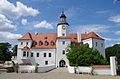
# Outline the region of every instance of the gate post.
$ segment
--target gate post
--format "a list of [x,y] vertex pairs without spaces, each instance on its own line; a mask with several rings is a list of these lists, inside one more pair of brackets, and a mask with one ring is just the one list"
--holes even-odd
[[111,72],[111,75],[114,75],[112,76],[117,75],[116,68],[116,63],[117,65],[116,61],[116,57],[115,56],[111,56],[110,59]]

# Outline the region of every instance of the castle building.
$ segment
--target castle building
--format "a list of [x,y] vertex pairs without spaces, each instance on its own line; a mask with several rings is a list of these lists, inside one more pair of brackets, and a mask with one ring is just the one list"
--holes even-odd
[[64,67],[69,65],[66,55],[67,51],[67,46],[70,44],[78,44],[82,43],[84,44],[88,43],[90,48],[92,48],[97,49],[100,53],[102,55],[105,57],[105,48],[104,39],[99,36],[99,35],[94,32],[91,32],[83,34],[75,33],[77,34],[71,34],[68,30],[69,27],[70,29],[69,23],[67,23],[66,17],[63,11],[62,12],[60,17],[60,21],[57,25],[57,33],[40,34],[36,33],[36,34],[27,33],[20,38],[18,40],[18,47],[17,56],[17,60],[19,64],[29,62],[33,65],[36,65],[36,63],[41,67],[53,66],[58,67]]

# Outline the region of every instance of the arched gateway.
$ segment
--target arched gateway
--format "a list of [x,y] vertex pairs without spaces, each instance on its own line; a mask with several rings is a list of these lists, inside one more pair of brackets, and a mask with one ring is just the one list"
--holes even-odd
[[65,67],[66,66],[66,62],[63,60],[62,59],[59,63],[59,67]]

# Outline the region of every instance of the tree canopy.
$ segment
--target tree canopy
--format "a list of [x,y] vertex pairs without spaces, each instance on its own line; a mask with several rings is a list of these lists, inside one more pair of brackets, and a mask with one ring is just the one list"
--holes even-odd
[[5,61],[7,60],[11,60],[11,54],[10,47],[11,49],[11,44],[7,43],[0,43],[0,60]]
[[82,44],[78,46],[71,45],[69,46],[70,48],[69,47],[67,51],[69,52],[65,55],[67,55],[67,58],[69,61],[70,66],[84,66],[97,65],[108,64],[107,60],[105,59],[104,58],[101,54],[100,56],[100,53],[96,50],[88,47],[90,46],[87,44]]
[[106,57],[109,62],[110,60],[110,56],[116,56],[117,57],[117,61],[120,66],[120,44],[115,44],[115,45],[108,47],[105,49]]

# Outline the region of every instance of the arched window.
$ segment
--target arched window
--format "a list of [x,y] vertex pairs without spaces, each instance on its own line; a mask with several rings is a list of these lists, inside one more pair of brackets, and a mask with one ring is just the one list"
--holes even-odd
[[41,41],[39,41],[39,45],[43,45],[43,42]]
[[44,39],[47,39],[47,37],[44,37]]
[[44,43],[45,47],[46,46],[49,44],[46,40]]
[[33,46],[37,45],[37,42],[35,41],[34,40],[32,44]]
[[50,45],[53,46],[54,44],[53,40],[52,42],[51,40]]

